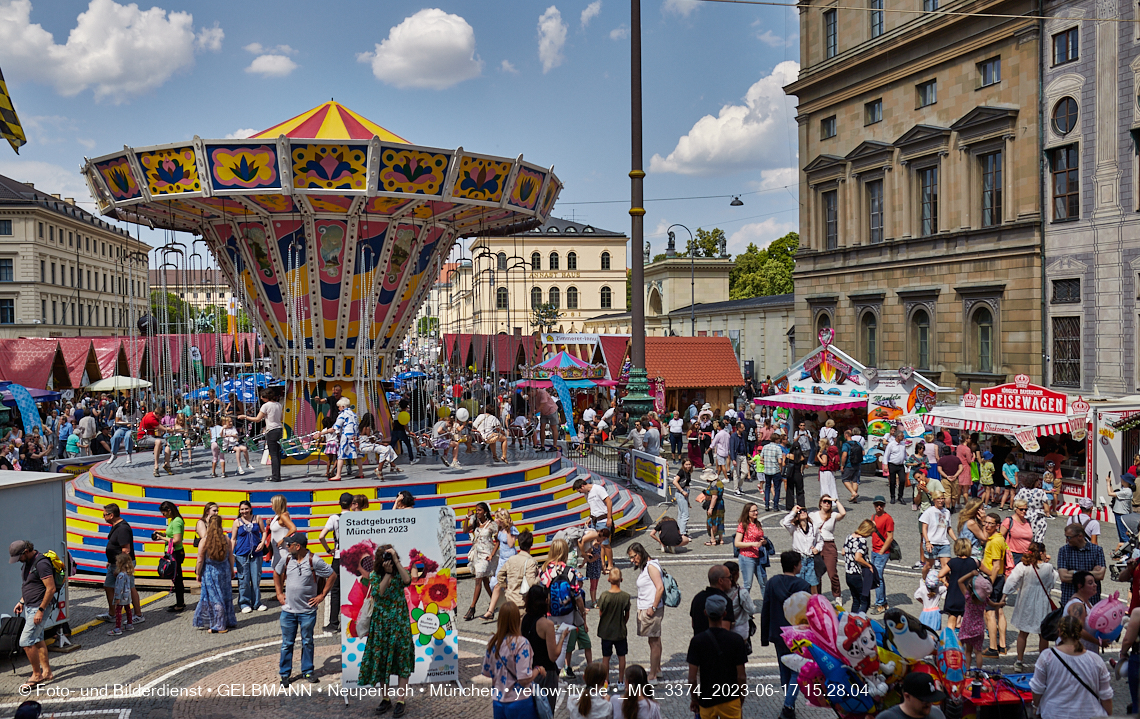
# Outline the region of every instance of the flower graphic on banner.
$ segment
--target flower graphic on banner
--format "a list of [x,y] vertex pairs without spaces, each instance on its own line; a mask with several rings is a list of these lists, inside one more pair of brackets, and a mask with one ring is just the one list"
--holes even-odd
[[528,209],[533,209],[537,203],[540,190],[545,178],[544,174],[525,168],[520,169],[508,202],[512,206]]
[[418,565],[422,565],[422,573],[426,575],[434,574],[438,569],[438,563],[423,554],[418,549],[412,548],[409,553],[409,563],[408,567],[409,571]]
[[348,596],[348,601],[341,604],[341,614],[349,620],[347,628],[347,637],[353,637],[359,636],[355,624],[367,595],[367,591],[359,580],[355,580]]
[[121,157],[106,162],[97,164],[96,168],[103,177],[111,193],[115,200],[125,200],[140,197],[141,193],[136,183],[127,158]]
[[449,569],[443,572],[429,576],[424,582],[414,584],[413,588],[417,595],[417,603],[425,606],[434,604],[444,610],[451,609],[455,606],[457,597],[456,592],[456,581],[449,576]]
[[341,552],[341,566],[350,573],[358,577],[366,572],[370,572],[372,568],[374,555],[378,545],[370,540],[364,540]]
[[417,643],[425,647],[434,639],[443,640],[447,633],[447,626],[450,622],[450,615],[432,602],[425,607],[416,607],[411,610],[412,625],[411,629]]
[[511,162],[502,162],[467,156],[463,156],[456,185],[453,189],[454,196],[458,198],[493,202],[497,202],[502,198],[503,186],[511,168]]
[[216,188],[229,189],[239,188],[246,189],[271,186],[279,186],[277,171],[276,147],[267,145],[251,147],[218,147],[210,149],[209,154]]
[[146,175],[151,195],[163,195],[198,191],[200,188],[195,160],[195,152],[190,146],[172,149],[139,153],[138,159]]

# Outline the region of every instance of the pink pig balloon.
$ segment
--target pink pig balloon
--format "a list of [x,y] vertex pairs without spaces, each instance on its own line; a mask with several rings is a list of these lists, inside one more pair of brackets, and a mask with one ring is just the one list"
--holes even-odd
[[1119,597],[1119,591],[1101,599],[1089,612],[1085,621],[1086,629],[1098,639],[1114,641],[1120,636],[1123,626],[1123,619],[1127,612],[1127,606]]

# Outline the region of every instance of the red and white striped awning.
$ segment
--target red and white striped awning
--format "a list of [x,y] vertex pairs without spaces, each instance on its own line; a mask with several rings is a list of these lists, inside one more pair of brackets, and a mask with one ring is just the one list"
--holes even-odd
[[958,407],[937,407],[922,416],[924,422],[929,425],[955,429],[1013,436],[1015,431],[1025,427],[1035,426],[1039,437],[1068,434],[1071,430],[1067,417],[1061,415],[1040,413],[1016,412]]
[[[1068,502],[1059,506],[1056,511],[1063,516],[1076,516],[1081,509],[1077,503]],[[1111,519],[1109,507],[1104,506],[1094,507],[1091,513],[1094,519],[1101,521],[1107,521]]]

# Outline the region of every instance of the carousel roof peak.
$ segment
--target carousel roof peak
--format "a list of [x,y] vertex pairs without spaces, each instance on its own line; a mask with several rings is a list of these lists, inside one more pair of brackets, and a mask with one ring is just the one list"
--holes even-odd
[[385,141],[409,144],[407,140],[395,134],[337,102],[331,100],[252,136],[251,139],[271,139],[283,135],[292,138],[335,140],[366,140],[375,136]]

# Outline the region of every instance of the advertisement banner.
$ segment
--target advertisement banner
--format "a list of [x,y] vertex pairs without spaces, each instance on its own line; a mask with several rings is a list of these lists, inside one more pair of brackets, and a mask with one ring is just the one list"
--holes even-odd
[[925,428],[921,416],[916,414],[911,414],[900,417],[899,421],[907,437],[914,438],[923,436],[925,432]]
[[1035,452],[1039,451],[1040,447],[1037,437],[1037,429],[1034,425],[1029,427],[1021,427],[1014,430],[1014,437],[1026,452]]
[[668,464],[666,459],[635,450],[631,451],[633,467],[632,478],[648,486],[656,488],[657,494],[663,498],[667,496],[666,485],[668,474]]
[[1085,415],[1079,416],[1070,416],[1068,420],[1070,428],[1070,434],[1073,440],[1078,441],[1084,440],[1087,435],[1087,421]]
[[[355,624],[362,610],[370,610],[373,617],[382,609],[374,603],[366,587],[375,566],[376,549],[391,544],[403,566],[409,569],[413,583],[405,589],[411,640],[415,651],[415,666],[409,681],[413,684],[457,681],[459,677],[456,616],[457,584],[453,575],[456,556],[454,511],[449,507],[425,507],[409,509],[342,513],[339,527],[339,542],[342,549],[339,582],[342,620],[342,684],[357,687],[361,664],[370,640],[368,628]],[[391,641],[392,634],[386,628],[380,640]]]
[[565,414],[567,421],[565,425],[569,436],[573,439],[577,439],[576,425],[573,419],[573,406],[572,397],[568,386],[564,378],[560,376],[555,375],[550,378],[553,388],[558,394],[562,408]]
[[35,402],[26,388],[19,384],[13,383],[7,386],[20,413],[25,433],[31,434],[36,428],[42,429],[39,412]]
[[654,411],[660,415],[665,412],[665,380],[660,377],[648,379],[649,389],[649,394],[654,400]]

